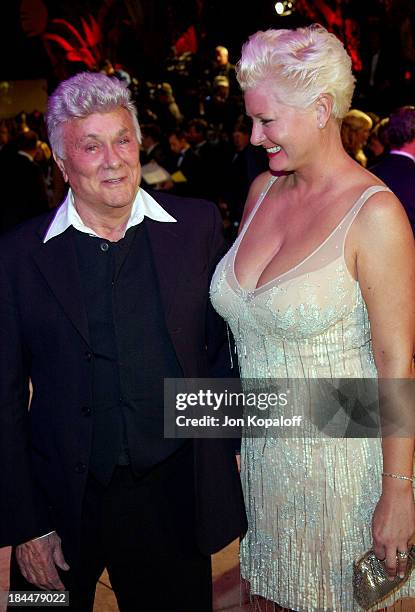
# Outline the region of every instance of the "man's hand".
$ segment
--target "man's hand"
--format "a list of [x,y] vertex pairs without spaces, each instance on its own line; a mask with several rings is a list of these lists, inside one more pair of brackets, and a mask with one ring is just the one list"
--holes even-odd
[[53,590],[66,590],[57,572],[56,566],[63,570],[68,570],[69,567],[63,556],[60,537],[54,532],[44,537],[28,541],[16,547],[16,557],[22,574],[26,580],[42,589]]

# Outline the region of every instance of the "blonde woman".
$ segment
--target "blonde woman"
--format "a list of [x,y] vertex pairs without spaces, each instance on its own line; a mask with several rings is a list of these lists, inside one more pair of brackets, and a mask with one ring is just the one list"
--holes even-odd
[[367,165],[367,158],[364,151],[364,148],[368,140],[373,124],[371,117],[362,111],[356,109],[352,109],[344,116],[341,128],[341,136],[344,147],[347,153],[361,165],[365,168]]
[[[412,232],[401,204],[383,183],[348,156],[341,142],[340,125],[349,108],[354,86],[350,59],[339,40],[319,25],[295,30],[271,30],[254,34],[244,46],[236,72],[245,97],[246,112],[253,120],[251,142],[266,149],[270,169],[255,179],[247,199],[238,240],[217,267],[211,286],[211,299],[218,312],[227,320],[235,337],[242,379],[414,378],[413,358],[415,342],[415,256]],[[360,609],[353,599],[352,562],[372,546],[391,578],[405,571],[408,546],[415,529],[415,517],[412,481],[414,439],[339,438],[277,437],[270,435],[263,438],[245,437],[242,444],[241,468],[249,525],[241,550],[241,567],[260,608],[269,611],[282,608],[305,612],[349,612]],[[415,592],[411,582],[383,606]]]

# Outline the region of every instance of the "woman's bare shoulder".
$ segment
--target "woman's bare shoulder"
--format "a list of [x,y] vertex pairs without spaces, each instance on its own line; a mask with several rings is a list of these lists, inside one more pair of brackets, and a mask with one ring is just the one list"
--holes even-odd
[[[341,183],[336,187],[337,195],[337,200],[344,202],[347,209],[355,203],[359,201],[362,196],[366,194],[366,198],[364,204],[360,209],[353,224],[354,227],[372,222],[378,221],[382,218],[399,213],[402,206],[399,201],[390,189],[377,177],[367,170],[354,164],[347,174],[348,178],[346,182]],[[383,189],[372,192],[368,191],[371,187],[381,187]]]
[[[398,244],[406,241],[412,244],[413,240],[413,235],[407,215],[402,204],[392,191],[388,189],[385,189],[371,194],[367,199],[356,216],[350,232],[350,239],[361,246],[375,242],[379,245],[383,243],[386,244],[394,241]],[[386,187],[381,181],[373,181],[360,191],[363,193],[368,188],[372,186],[381,186]]]
[[[391,222],[398,222],[407,221],[407,217],[403,205],[392,191],[387,188],[383,190],[375,192],[368,197],[356,218],[357,225],[362,227],[362,229],[368,229],[373,226],[379,229],[382,225]],[[373,186],[381,186],[386,187],[382,182],[369,184],[366,189]]]

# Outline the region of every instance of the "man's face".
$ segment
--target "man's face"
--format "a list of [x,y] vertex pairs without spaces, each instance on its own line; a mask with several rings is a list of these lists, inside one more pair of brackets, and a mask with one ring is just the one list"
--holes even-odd
[[223,49],[216,49],[215,52],[215,59],[218,66],[225,66],[228,62],[228,53]]
[[232,135],[233,139],[233,141],[236,151],[239,152],[243,151],[248,145],[250,140],[250,135],[244,132],[238,131],[240,130],[235,130]]
[[144,151],[147,151],[154,143],[154,139],[144,133],[142,133],[142,147]]
[[68,120],[63,129],[65,159],[57,158],[57,162],[65,178],[69,183],[73,191],[76,204],[101,212],[110,209],[127,207],[131,205],[137,192],[141,177],[141,170],[139,160],[139,145],[131,116],[126,109],[120,108],[113,111],[102,113],[94,113],[85,118]]
[[229,98],[229,87],[228,87],[224,85],[220,85],[215,88],[215,95],[216,99],[220,100],[225,101]]
[[198,132],[196,128],[192,125],[187,132],[187,136],[188,140],[191,144],[197,144],[203,142],[204,138],[202,133]]
[[172,152],[178,155],[181,151],[185,143],[184,143],[182,139],[176,138],[178,137],[174,134],[169,136],[169,142],[170,148]]

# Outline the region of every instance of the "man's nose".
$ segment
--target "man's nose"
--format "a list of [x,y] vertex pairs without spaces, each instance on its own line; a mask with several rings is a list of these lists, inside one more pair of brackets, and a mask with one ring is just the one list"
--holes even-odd
[[115,148],[110,145],[105,148],[104,157],[105,165],[108,167],[117,167],[121,164],[121,159]]

